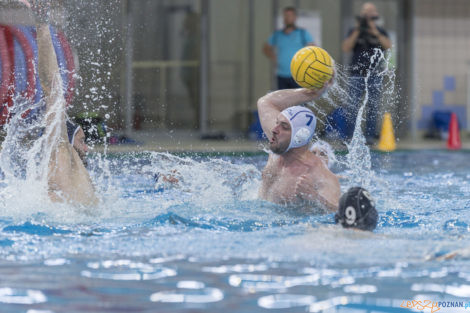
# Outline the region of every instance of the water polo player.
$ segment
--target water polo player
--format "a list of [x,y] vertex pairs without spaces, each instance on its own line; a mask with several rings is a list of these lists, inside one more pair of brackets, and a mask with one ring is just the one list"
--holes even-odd
[[[61,78],[54,48],[52,42],[50,30],[47,21],[49,7],[43,3],[36,3],[31,7],[36,19],[38,51],[38,70],[41,83],[44,93],[44,100],[46,104],[45,122],[46,126],[44,131],[46,146],[44,153],[50,152],[50,156],[43,156],[49,158],[47,176],[49,197],[55,202],[66,202],[88,206],[97,204],[98,201],[88,172],[82,160],[87,150],[84,140],[84,130],[66,122],[66,103],[63,92]],[[31,6],[26,0],[22,0],[27,6]]]
[[335,222],[340,224],[345,228],[353,228],[368,231],[374,230],[377,224],[378,218],[378,213],[375,207],[375,202],[367,190],[360,187],[351,187],[346,193],[342,195],[339,201],[339,207],[338,211],[335,215]]
[[85,134],[83,130],[80,125],[74,123],[67,119],[66,124],[67,133],[69,141],[69,142],[73,147],[86,167],[87,164],[86,159],[86,155],[88,151],[88,147],[85,141]]
[[262,183],[259,193],[260,198],[276,203],[288,205],[300,205],[309,204],[322,207],[332,211],[337,211],[340,194],[340,185],[337,176],[332,173],[321,159],[309,150],[309,144],[315,132],[316,120],[315,116],[311,110],[299,105],[313,100],[321,95],[326,86],[319,90],[308,89],[280,90],[268,94],[258,100],[258,110],[262,128],[269,140],[269,146],[272,152],[269,156],[267,164],[262,173]]
[[331,168],[336,162],[337,161],[333,150],[331,146],[326,142],[321,140],[318,140],[312,144],[309,149],[310,151],[324,161],[325,165],[329,168]]

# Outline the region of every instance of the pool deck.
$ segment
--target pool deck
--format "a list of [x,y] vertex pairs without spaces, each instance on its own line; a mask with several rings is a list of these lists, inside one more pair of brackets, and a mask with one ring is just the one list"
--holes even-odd
[[[196,153],[200,152],[207,153],[228,153],[233,152],[237,153],[246,152],[252,153],[261,152],[268,142],[251,140],[238,136],[226,136],[229,138],[224,140],[208,139],[201,139],[199,134],[195,132],[170,132],[139,133],[135,133],[130,136],[137,143],[129,144],[118,144],[103,146],[105,145],[96,145],[92,150],[96,152],[102,152],[106,149],[110,153],[129,152],[138,152],[149,151],[179,153],[184,152],[191,152]],[[401,140],[397,140],[397,150],[446,150],[446,141],[442,140],[429,140],[420,139],[418,140],[405,139]],[[462,150],[470,150],[470,138],[466,135],[462,134]],[[345,150],[345,146],[340,142],[331,142],[336,151],[340,151]]]

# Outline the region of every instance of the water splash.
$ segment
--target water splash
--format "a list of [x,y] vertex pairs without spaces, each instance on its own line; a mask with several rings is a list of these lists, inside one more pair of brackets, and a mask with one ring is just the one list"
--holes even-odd
[[376,53],[371,56],[371,65],[364,80],[365,84],[364,91],[364,96],[357,111],[357,115],[352,115],[354,108],[347,108],[352,104],[354,104],[356,100],[352,98],[350,91],[354,86],[350,83],[349,71],[348,67],[336,64],[336,72],[335,83],[321,99],[308,103],[321,118],[319,123],[323,123],[326,128],[329,122],[325,122],[328,113],[335,109],[342,108],[344,113],[349,121],[355,121],[354,131],[351,140],[343,143],[347,150],[347,155],[345,160],[339,163],[347,169],[345,177],[348,181],[347,185],[360,185],[366,188],[373,188],[378,179],[372,170],[370,151],[362,130],[367,112],[367,105],[370,97],[369,90],[372,75],[379,78],[381,82],[379,93],[382,95],[382,109],[378,109],[377,116],[380,116],[380,112],[393,109],[398,100],[397,89],[395,82],[396,77],[395,70],[390,61],[391,54],[384,54],[380,49],[376,49]]
[[203,207],[207,207],[219,203],[229,203],[238,200],[251,200],[256,199],[261,176],[260,172],[255,166],[247,164],[237,164],[217,158],[217,159],[202,160],[198,161],[189,157],[180,157],[166,153],[151,153],[151,164],[143,168],[143,171],[151,174],[158,170],[163,174],[177,177],[179,182],[175,187],[189,194],[191,202]]
[[48,195],[49,190],[48,179],[49,171],[52,167],[51,159],[56,143],[60,141],[64,112],[65,102],[60,78],[58,73],[52,83],[49,108],[44,115],[37,114],[25,117],[30,109],[43,111],[44,101],[32,105],[29,100],[19,97],[15,98],[9,123],[5,126],[6,136],[2,144],[2,150],[0,154],[0,168],[4,175],[2,182],[4,186],[0,191],[0,200],[3,204],[0,208],[0,212],[4,216],[24,217],[44,210],[48,211],[53,208]]

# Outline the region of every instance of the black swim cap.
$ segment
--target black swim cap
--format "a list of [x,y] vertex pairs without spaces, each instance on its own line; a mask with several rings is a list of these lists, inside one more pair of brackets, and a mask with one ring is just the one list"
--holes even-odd
[[339,201],[339,209],[335,216],[335,223],[340,223],[345,228],[354,228],[371,231],[375,229],[378,219],[378,214],[375,208],[375,203],[368,191],[360,187],[351,187],[346,193],[342,195]]
[[76,134],[80,128],[80,126],[74,123],[69,120],[66,120],[67,135],[68,135],[69,142],[72,146],[74,143],[74,139]]

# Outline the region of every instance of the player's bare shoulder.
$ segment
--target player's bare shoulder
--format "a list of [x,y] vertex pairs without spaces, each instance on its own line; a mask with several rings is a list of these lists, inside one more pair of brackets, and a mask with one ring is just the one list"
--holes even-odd
[[306,173],[315,180],[319,179],[322,180],[334,181],[335,183],[339,184],[339,181],[336,175],[332,172],[330,170],[323,160],[318,156],[313,153],[309,152],[308,156],[310,157],[306,158],[305,165],[307,169]]
[[316,171],[321,168],[326,168],[325,164],[324,163],[321,159],[320,157],[309,151],[307,152],[307,156],[304,160],[305,165],[309,168],[309,171]]

